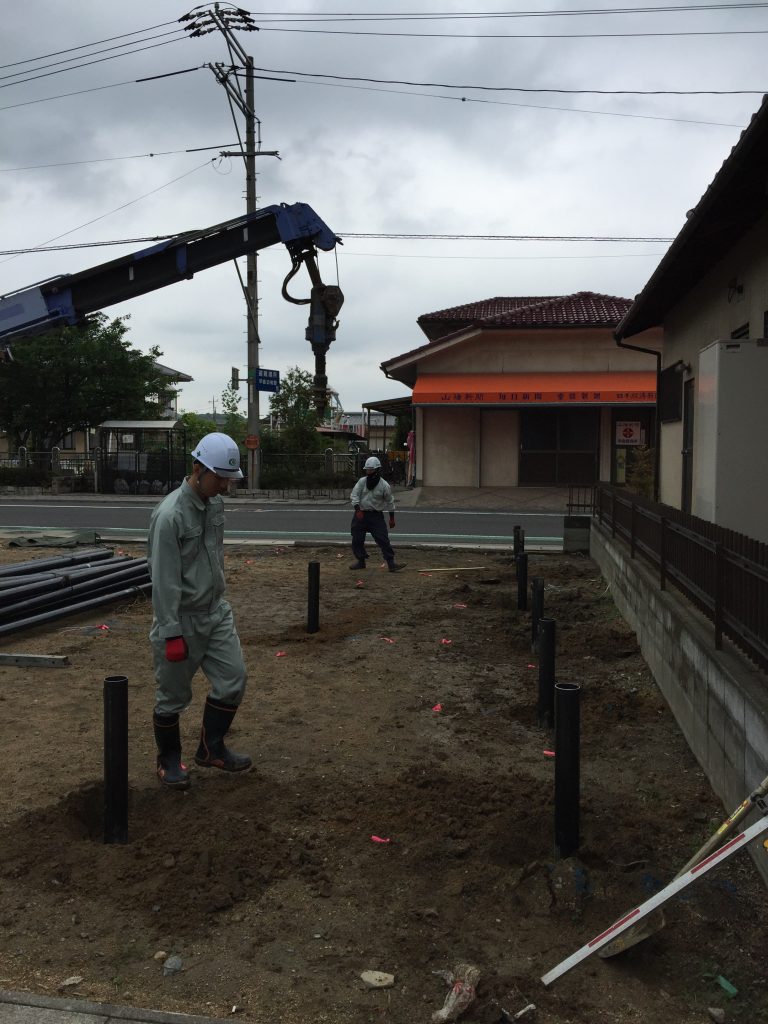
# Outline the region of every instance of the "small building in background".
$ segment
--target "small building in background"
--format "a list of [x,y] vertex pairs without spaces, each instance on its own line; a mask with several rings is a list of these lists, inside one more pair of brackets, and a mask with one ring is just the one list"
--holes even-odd
[[617,347],[613,332],[632,304],[630,299],[590,292],[579,292],[568,296],[496,297],[422,315],[417,321],[428,342],[381,364],[385,375],[412,388],[414,420],[416,483],[429,486],[496,487],[500,486],[593,484],[599,481],[625,483],[632,448],[654,447],[658,352],[661,347],[661,329],[646,330],[634,343],[642,350]]

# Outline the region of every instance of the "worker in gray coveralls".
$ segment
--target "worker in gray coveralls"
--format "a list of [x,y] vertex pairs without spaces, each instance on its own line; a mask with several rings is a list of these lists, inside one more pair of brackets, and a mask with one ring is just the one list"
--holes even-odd
[[349,567],[353,570],[365,569],[368,556],[365,545],[366,534],[370,533],[374,540],[381,550],[390,572],[400,571],[405,565],[396,563],[395,554],[390,542],[387,526],[384,520],[384,512],[388,511],[389,527],[395,528],[395,504],[392,490],[388,482],[381,478],[381,463],[377,457],[371,456],[364,463],[365,476],[361,477],[354,486],[350,497],[353,509],[351,528],[352,547],[356,562]]
[[213,432],[204,436],[191,454],[194,461],[191,475],[155,507],[150,520],[148,550],[154,616],[150,635],[157,688],[153,721],[157,749],[157,775],[163,785],[184,790],[190,783],[189,771],[181,758],[179,716],[192,702],[192,678],[200,667],[210,683],[204,708],[200,741],[194,760],[198,766],[236,773],[248,770],[252,763],[250,757],[232,752],[223,742],[243,697],[248,678],[230,604],[225,598],[223,543],[224,503],[221,495],[227,491],[230,480],[242,479],[238,445],[225,433]]

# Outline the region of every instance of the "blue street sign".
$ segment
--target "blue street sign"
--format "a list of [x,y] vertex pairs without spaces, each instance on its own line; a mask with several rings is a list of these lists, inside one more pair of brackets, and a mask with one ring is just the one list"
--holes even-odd
[[259,367],[253,370],[255,386],[258,391],[271,392],[275,393],[279,391],[280,383],[280,376],[279,371]]

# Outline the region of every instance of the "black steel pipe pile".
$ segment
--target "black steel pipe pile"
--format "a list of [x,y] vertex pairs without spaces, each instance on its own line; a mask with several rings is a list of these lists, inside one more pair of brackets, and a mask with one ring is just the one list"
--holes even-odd
[[102,548],[89,550],[69,555],[31,560],[25,562],[8,564],[0,567],[0,578],[39,572],[62,567],[79,565],[90,562],[96,562],[113,556],[113,552],[108,549]]
[[[87,552],[80,556],[65,556],[61,559],[43,559],[19,564],[13,568],[28,567],[28,573],[18,572],[11,578],[17,586],[4,586],[0,591],[0,636],[31,626],[38,625],[69,615],[77,614],[94,607],[150,592],[151,584],[147,559],[128,556],[115,556],[107,549],[97,552]],[[42,574],[36,571],[42,562],[47,563],[48,572]]]

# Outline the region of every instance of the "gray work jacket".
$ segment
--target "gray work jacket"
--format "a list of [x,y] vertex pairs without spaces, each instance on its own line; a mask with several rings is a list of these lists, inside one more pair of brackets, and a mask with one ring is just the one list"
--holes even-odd
[[367,475],[357,481],[351,493],[351,502],[353,507],[359,504],[362,510],[388,511],[393,514],[395,510],[395,504],[392,489],[382,477],[373,489],[369,489],[366,483]]
[[152,601],[155,619],[161,639],[183,635],[181,615],[209,613],[217,608],[225,594],[223,537],[224,519],[224,502],[219,494],[204,502],[185,481],[158,504],[151,515],[148,539],[148,559],[152,585]]

